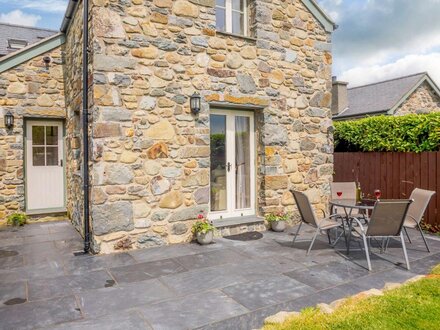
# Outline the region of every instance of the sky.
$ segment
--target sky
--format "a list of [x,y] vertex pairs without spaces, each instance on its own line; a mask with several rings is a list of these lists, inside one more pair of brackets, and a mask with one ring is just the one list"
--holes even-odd
[[[369,83],[393,78],[409,74],[427,71],[440,86],[440,0],[316,0],[320,5],[339,26],[333,35],[333,74],[340,80],[349,82],[349,88]],[[0,0],[0,22],[48,28],[58,30],[61,24],[68,0]]]
[[365,84],[393,78],[409,74],[427,71],[437,84],[440,85],[440,0],[316,0],[326,12],[339,26],[333,35],[333,74],[340,80],[349,82],[349,88]]

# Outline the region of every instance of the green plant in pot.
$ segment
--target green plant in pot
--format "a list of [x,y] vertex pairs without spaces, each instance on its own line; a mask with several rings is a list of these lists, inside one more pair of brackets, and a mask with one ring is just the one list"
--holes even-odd
[[286,221],[288,221],[290,217],[289,213],[284,212],[280,211],[280,212],[266,214],[265,217],[266,221],[271,225],[271,229],[276,232],[281,232],[285,230],[286,226]]
[[213,236],[215,227],[212,224],[203,214],[199,214],[197,218],[199,219],[194,223],[192,227],[192,231],[196,238],[198,243],[202,245],[210,244],[213,240]]
[[7,217],[7,223],[8,225],[17,226],[22,226],[26,223],[27,219],[28,218],[26,214],[20,213],[13,213]]

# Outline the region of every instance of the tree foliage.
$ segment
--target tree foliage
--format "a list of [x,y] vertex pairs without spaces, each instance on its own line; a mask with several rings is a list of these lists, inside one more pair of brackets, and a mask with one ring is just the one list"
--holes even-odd
[[429,114],[417,115],[413,114],[402,116],[377,116],[356,120],[334,122],[335,130],[335,151],[354,151],[378,152],[382,151],[395,152],[411,152],[438,151],[440,144],[440,113],[431,113]]

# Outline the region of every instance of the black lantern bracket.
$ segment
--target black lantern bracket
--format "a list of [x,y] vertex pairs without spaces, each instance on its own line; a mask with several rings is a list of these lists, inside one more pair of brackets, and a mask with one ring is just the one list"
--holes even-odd
[[198,92],[194,92],[192,96],[190,98],[190,108],[192,113],[196,115],[200,112],[201,108],[201,97],[199,93]]
[[4,123],[6,128],[11,129],[13,128],[14,124],[14,118],[13,114],[9,111],[4,115]]

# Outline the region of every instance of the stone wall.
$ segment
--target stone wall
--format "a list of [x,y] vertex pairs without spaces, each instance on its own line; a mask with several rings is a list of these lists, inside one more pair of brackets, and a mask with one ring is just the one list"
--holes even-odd
[[[333,170],[330,106],[331,94],[331,38],[299,0],[253,1],[252,5],[253,21],[251,25],[254,38],[243,38],[215,32],[214,1],[157,0],[151,1],[136,0],[126,1],[94,0],[93,14],[94,54],[93,162],[92,219],[96,251],[104,253],[113,251],[118,240],[129,239],[131,249],[192,240],[191,225],[199,212],[208,212],[210,171],[209,107],[211,102],[262,107],[256,112],[257,128],[257,202],[259,214],[281,210],[295,211],[293,198],[288,189],[307,191],[317,209],[325,209]],[[198,91],[203,97],[202,112],[195,117],[189,110],[189,96]]]
[[440,111],[440,97],[432,88],[427,82],[425,82],[417,88],[403,104],[397,108],[394,115],[420,114]]
[[[7,215],[16,212],[21,212],[25,211],[24,162],[24,118],[65,118],[64,91],[62,57],[60,47],[42,55],[38,56],[7,71],[0,74],[0,224],[4,223]],[[15,123],[13,129],[6,129],[4,125],[4,115],[9,111],[14,115]],[[46,66],[43,59],[46,55],[52,59],[50,64]]]
[[[70,26],[66,34],[66,42],[63,49],[65,53],[66,61],[65,67],[66,95],[66,109],[67,121],[66,134],[67,160],[66,164],[67,202],[67,206],[68,214],[73,224],[79,232],[83,234],[84,228],[83,221],[84,217],[83,188],[83,145],[82,132],[83,108],[82,104],[83,98],[82,78],[83,58],[83,2],[81,1],[78,5]],[[93,87],[92,61],[93,57],[89,54],[89,83],[90,87],[89,104],[89,113],[93,113],[93,97],[92,93]],[[93,33],[90,21],[89,39],[92,43],[93,39]],[[91,43],[89,48],[92,52],[93,48]],[[94,146],[90,138],[90,147]]]

